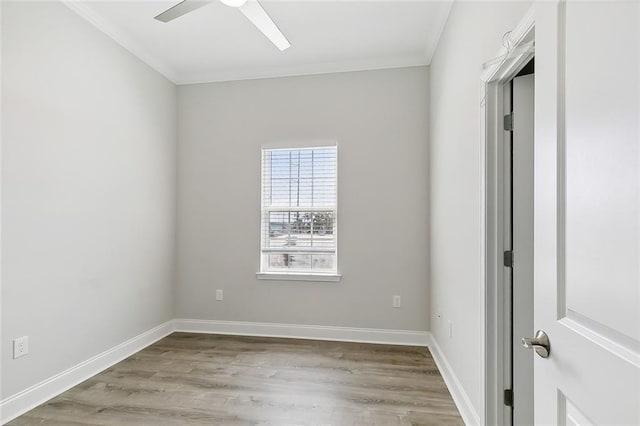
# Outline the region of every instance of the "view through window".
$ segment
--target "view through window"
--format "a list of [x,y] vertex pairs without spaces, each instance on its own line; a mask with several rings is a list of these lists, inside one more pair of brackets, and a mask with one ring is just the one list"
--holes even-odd
[[337,146],[289,149],[262,149],[262,211],[261,234],[261,272],[289,272],[325,274],[337,272]]

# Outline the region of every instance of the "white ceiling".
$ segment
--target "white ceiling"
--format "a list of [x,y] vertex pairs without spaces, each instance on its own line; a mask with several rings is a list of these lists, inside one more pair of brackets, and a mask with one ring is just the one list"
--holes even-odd
[[421,65],[429,64],[450,9],[451,1],[409,1],[385,0],[355,1],[342,0],[332,1],[260,1],[264,8],[293,45],[282,53],[237,10],[216,1],[168,23],[158,22],[152,18],[180,0],[126,1],[93,1],[65,0],[67,5],[175,83],[183,84],[291,75],[297,75]]

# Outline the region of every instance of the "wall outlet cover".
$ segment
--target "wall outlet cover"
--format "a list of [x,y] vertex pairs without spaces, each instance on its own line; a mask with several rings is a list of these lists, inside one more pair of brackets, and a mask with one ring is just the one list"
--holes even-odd
[[22,336],[24,337],[17,338],[13,340],[13,358],[15,359],[27,355],[29,350],[28,345],[28,336]]
[[401,305],[401,296],[399,295],[394,295],[393,297],[393,301],[392,306],[395,308],[399,308]]

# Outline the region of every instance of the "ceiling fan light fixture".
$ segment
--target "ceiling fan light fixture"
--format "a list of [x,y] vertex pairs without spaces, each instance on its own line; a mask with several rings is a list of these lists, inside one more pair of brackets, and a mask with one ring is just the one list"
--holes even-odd
[[[285,50],[292,46],[257,0],[220,0],[224,5],[238,9],[251,23],[281,51]],[[179,3],[156,16],[155,19],[165,23],[173,20],[205,5],[211,3],[216,0],[181,0]]]
[[221,2],[227,6],[237,8],[239,8],[245,5],[248,0],[220,0]]

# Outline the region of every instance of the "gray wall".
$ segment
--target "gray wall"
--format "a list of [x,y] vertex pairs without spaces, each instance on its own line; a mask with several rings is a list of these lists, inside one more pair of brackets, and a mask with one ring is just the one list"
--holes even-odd
[[[2,397],[6,397],[83,361],[173,317],[172,295],[174,254],[176,116],[176,87],[60,3],[3,2],[2,21],[2,231],[3,270],[2,275]],[[12,338],[29,335],[31,353],[17,360],[12,360]]]
[[[418,330],[427,330],[429,314],[427,272],[427,209],[428,68],[423,67],[401,69],[182,86],[178,88],[179,133],[178,178],[179,186],[177,316],[183,318],[227,320]],[[339,145],[339,268],[343,278],[341,283],[261,281],[254,276],[259,267],[260,176],[260,149],[262,144],[283,141],[312,141],[316,139],[336,139]],[[402,295],[402,308],[392,309],[393,294]],[[225,301],[215,302],[215,288],[224,289]]]
[[[482,148],[480,103],[482,64],[493,58],[502,45],[503,34],[515,27],[530,6],[531,2],[455,2],[431,65],[430,148],[430,195],[431,331],[463,386],[480,417],[484,416],[483,396],[482,309],[484,298],[482,284],[481,248],[484,243],[481,233],[482,208],[481,203],[481,152]],[[453,323],[453,339],[449,338],[448,320]],[[442,312],[442,320],[435,317],[438,312]]]

